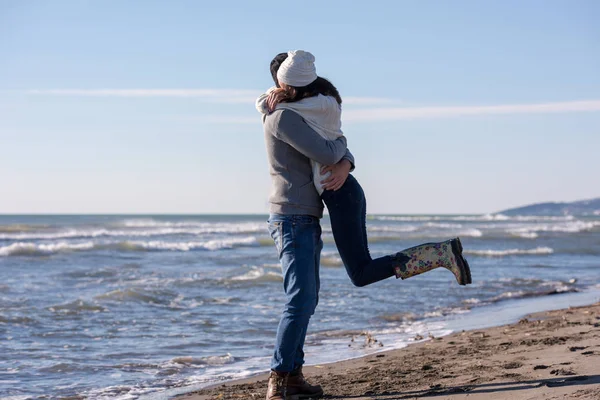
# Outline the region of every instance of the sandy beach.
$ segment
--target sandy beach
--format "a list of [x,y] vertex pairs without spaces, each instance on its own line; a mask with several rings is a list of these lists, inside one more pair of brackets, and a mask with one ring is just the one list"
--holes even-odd
[[[387,351],[356,359],[330,364],[307,367],[304,372],[310,382],[322,384],[326,394],[324,398],[355,400],[380,399],[412,399],[416,398],[459,399],[600,399],[600,302],[593,305],[532,314],[514,324],[473,331],[466,331],[414,344],[402,349]],[[179,396],[181,400],[236,399],[261,399],[265,398],[267,374],[253,377]]]

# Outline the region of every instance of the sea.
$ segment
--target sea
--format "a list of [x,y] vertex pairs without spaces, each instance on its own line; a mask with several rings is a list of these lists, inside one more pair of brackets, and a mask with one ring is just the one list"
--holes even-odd
[[[277,326],[284,301],[281,273],[275,248],[267,230],[267,215],[122,215],[0,216],[0,400],[56,399],[163,399],[206,386],[268,370]],[[369,215],[368,220],[371,253],[376,258],[422,243],[460,237],[472,269],[473,285],[459,286],[450,272],[440,269],[404,281],[393,278],[362,288],[352,286],[336,250],[327,216],[322,221],[325,245],[321,260],[321,289],[319,305],[310,325],[306,345],[307,364],[322,364],[397,348],[462,329],[490,326],[518,320],[524,313],[599,301],[600,295],[600,217],[490,215]]]

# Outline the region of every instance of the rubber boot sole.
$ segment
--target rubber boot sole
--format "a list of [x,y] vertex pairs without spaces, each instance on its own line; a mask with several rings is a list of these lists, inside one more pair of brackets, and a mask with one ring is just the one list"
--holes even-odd
[[456,239],[451,241],[452,250],[457,262],[459,268],[460,274],[460,278],[458,281],[459,285],[464,285],[471,284],[472,280],[470,268],[468,263],[466,259],[462,255],[463,249],[462,244],[458,236]]

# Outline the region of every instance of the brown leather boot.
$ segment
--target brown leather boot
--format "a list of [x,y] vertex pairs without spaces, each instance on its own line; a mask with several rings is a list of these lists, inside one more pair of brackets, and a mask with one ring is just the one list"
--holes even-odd
[[302,367],[300,367],[289,374],[287,381],[287,389],[286,391],[287,395],[286,400],[295,399],[316,399],[323,396],[323,388],[319,385],[312,385],[307,382],[303,376]]
[[286,390],[289,373],[279,373],[275,371],[271,371],[268,382],[268,389],[267,391],[266,400],[286,400]]

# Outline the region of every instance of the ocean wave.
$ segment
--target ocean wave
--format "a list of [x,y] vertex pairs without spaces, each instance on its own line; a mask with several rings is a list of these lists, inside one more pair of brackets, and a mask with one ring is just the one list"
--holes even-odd
[[410,215],[402,216],[370,216],[370,219],[385,221],[389,221],[410,222],[414,221],[418,222],[431,221],[505,221],[512,218],[501,214],[486,214],[484,215],[448,215],[430,216],[422,215],[408,216]]
[[242,281],[265,282],[282,282],[282,274],[272,271],[267,271],[263,268],[258,267],[254,267],[246,273],[229,278],[230,281]]
[[562,233],[579,233],[593,230],[598,227],[600,227],[600,221],[587,221],[575,220],[573,221],[556,224],[536,224],[508,230],[507,232],[513,235],[528,238],[538,238],[539,232]]
[[240,238],[218,239],[206,241],[182,242],[151,241],[147,242],[141,241],[132,241],[122,242],[117,245],[121,250],[140,251],[180,251],[185,252],[199,249],[210,250],[214,251],[224,249],[231,249],[236,247],[249,246],[255,246],[260,244],[255,237],[247,237],[245,238]]
[[[436,227],[432,226],[411,226],[413,225],[404,226],[400,225],[396,226],[391,225],[377,226],[369,226],[366,230],[370,233],[391,233],[406,234],[403,238],[416,238],[439,237],[457,236],[472,237],[483,237],[483,232],[479,229],[475,228],[461,229],[457,227],[462,225],[444,224],[439,225],[445,225]],[[368,241],[372,241],[370,237]],[[399,237],[396,239],[403,239]]]
[[[539,232],[553,232],[574,233],[592,230],[600,226],[600,221],[588,221],[576,220],[572,217],[532,217],[522,216],[508,217],[500,215],[468,216],[375,216],[370,219],[382,221],[418,222],[411,224],[369,224],[368,231],[374,233],[397,233],[404,234],[413,233],[418,234],[422,233],[423,237],[432,236],[444,236],[448,233],[470,237],[480,237],[488,233],[493,234],[496,229],[505,227],[504,234],[525,238],[536,238]],[[265,232],[264,223],[249,222],[231,223],[183,222],[133,220],[126,223],[114,226],[70,228],[57,229],[56,227],[45,229],[38,225],[16,225],[0,226],[0,240],[47,240],[124,237],[128,238],[181,235],[202,236],[214,234],[231,234],[235,235],[259,233]],[[323,227],[323,232],[331,232],[330,228],[326,223]],[[495,224],[499,221],[513,221],[508,224]],[[488,224],[475,224],[487,220]],[[470,223],[471,227],[467,225],[461,222]]]
[[80,251],[93,249],[95,245],[91,242],[73,244],[75,243],[62,242],[50,244],[39,244],[18,242],[7,246],[0,247],[0,256],[42,256],[49,255],[61,252]]
[[489,302],[494,303],[501,301],[508,300],[524,299],[525,298],[539,297],[562,294],[569,293],[576,293],[580,291],[575,288],[563,286],[564,287],[559,287],[548,290],[532,291],[521,290],[504,292],[490,299]]
[[73,363],[59,363],[51,366],[43,367],[38,370],[39,372],[52,373],[67,373],[77,371],[81,369],[83,367],[79,364]]
[[341,258],[339,256],[335,255],[322,255],[321,258],[320,263],[322,266],[331,267],[336,267],[343,266],[343,262]]
[[518,249],[496,250],[487,249],[485,250],[465,250],[464,252],[465,254],[481,256],[494,257],[499,257],[515,255],[539,255],[550,254],[554,253],[554,249],[547,247],[538,247],[531,249]]
[[196,250],[206,250],[213,251],[240,247],[264,245],[254,237],[247,237],[243,238],[237,238],[219,239],[204,241],[180,242],[152,241],[134,241],[112,242],[97,243],[93,242],[77,243],[62,242],[46,244],[39,244],[23,242],[19,242],[6,246],[0,248],[0,256],[46,256],[64,252],[81,251],[114,249],[121,251],[179,251],[184,252]]
[[25,316],[17,316],[10,318],[12,317],[4,316],[0,315],[0,324],[6,324],[27,325],[32,325],[37,324],[40,322],[35,319]]
[[425,224],[424,225],[424,226],[432,228],[451,229],[459,229],[463,227],[463,224],[449,223],[429,222]]
[[511,217],[501,214],[483,214],[485,215],[467,216],[459,216],[447,218],[450,220],[457,221],[507,221],[511,219]]
[[473,228],[465,231],[461,231],[457,233],[458,236],[471,237],[481,237],[483,236],[483,232],[482,231],[478,229]]
[[127,228],[194,228],[204,233],[248,233],[260,231],[265,231],[266,227],[265,223],[253,222],[211,222],[189,221],[180,221],[178,222],[166,221],[146,220],[143,219],[139,220],[127,220],[117,226],[123,226]]
[[403,225],[392,226],[387,225],[383,226],[367,226],[367,231],[370,232],[394,232],[399,233],[410,232],[414,232],[418,230],[417,226],[408,225],[402,226]]
[[170,363],[187,365],[188,366],[193,365],[208,366],[206,365],[215,366],[219,366],[223,365],[230,364],[236,361],[236,358],[229,353],[228,354],[220,356],[197,357],[189,356],[177,357],[170,360]]
[[191,228],[179,227],[155,227],[148,229],[121,229],[117,230],[105,228],[97,229],[72,229],[49,232],[44,231],[0,233],[0,240],[43,240],[62,239],[85,238],[112,237],[145,237],[158,236],[181,235],[194,235],[225,234],[232,234],[255,233],[266,232],[265,226],[256,224],[232,224],[228,226],[212,226]]
[[[1,397],[0,400],[33,400],[33,398],[29,395],[13,395],[15,396]],[[6,383],[12,382],[16,383],[21,382],[17,380],[15,381],[2,381]]]
[[372,216],[368,216],[368,220],[388,221],[411,222],[427,221],[438,220],[442,217],[428,216],[378,216],[374,215]]
[[530,231],[526,230],[519,231],[517,230],[510,230],[506,232],[508,233],[512,236],[527,239],[534,239],[538,237],[540,236],[535,232]]
[[411,312],[401,312],[403,313],[388,314],[380,315],[379,318],[387,322],[399,323],[400,322],[413,321],[417,319],[418,317],[417,315]]
[[22,224],[13,224],[9,225],[0,225],[0,233],[4,233],[23,232],[32,231],[47,228],[49,227],[46,225],[42,225],[34,224],[36,225]]
[[77,314],[87,312],[104,312],[108,310],[100,305],[90,303],[80,299],[78,299],[67,303],[56,305],[51,306],[47,308],[49,311],[58,313],[67,314]]
[[155,290],[136,288],[128,288],[126,289],[119,289],[107,292],[103,294],[94,297],[95,300],[104,301],[129,302],[138,302],[150,304],[167,305],[171,304],[173,300],[178,297],[172,292],[155,289]]
[[575,219],[575,217],[571,215],[559,216],[528,216],[519,215],[515,216],[509,218],[512,220],[517,221],[570,221]]
[[428,216],[422,215],[408,216],[377,216],[379,215],[369,216],[369,219],[384,221],[414,222],[437,221],[461,221],[468,222],[491,221],[496,221],[500,222],[507,221],[518,221],[522,222],[529,221],[572,221],[575,217],[570,215],[564,216],[535,216],[521,215],[509,216],[502,214],[483,214],[481,215],[450,215]]

